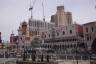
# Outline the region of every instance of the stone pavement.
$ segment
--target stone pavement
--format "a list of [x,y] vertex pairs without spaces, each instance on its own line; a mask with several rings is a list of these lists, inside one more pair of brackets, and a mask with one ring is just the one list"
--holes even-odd
[[12,61],[13,62],[14,60],[14,62],[18,59],[14,58],[0,58],[0,64],[5,62]]

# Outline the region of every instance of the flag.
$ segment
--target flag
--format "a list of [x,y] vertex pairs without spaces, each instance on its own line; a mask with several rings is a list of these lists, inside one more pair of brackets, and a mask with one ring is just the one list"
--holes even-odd
[[33,9],[31,6],[29,9],[29,11]]

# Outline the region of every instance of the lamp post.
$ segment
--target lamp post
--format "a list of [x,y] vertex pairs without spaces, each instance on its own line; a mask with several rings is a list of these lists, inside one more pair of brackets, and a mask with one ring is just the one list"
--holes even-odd
[[26,59],[26,54],[25,56],[26,51],[25,53],[25,46],[24,48],[23,57],[23,61],[27,60]]
[[76,63],[78,64],[78,55],[77,54],[78,42],[76,44]]
[[23,40],[24,47],[23,48],[24,53],[23,51],[23,61],[27,60],[26,59],[26,55],[25,46],[25,37]]

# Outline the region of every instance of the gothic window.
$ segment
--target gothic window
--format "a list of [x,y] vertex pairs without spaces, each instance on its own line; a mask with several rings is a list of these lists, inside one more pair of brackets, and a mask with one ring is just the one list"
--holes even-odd
[[70,34],[72,34],[72,30],[70,30]]
[[46,39],[46,34],[45,37]]
[[89,40],[89,37],[87,37],[87,40]]
[[20,39],[22,40],[22,36]]
[[50,33],[49,36],[50,38]]
[[63,30],[63,35],[65,35],[65,32]]
[[88,34],[88,28],[86,26],[86,31]]
[[59,36],[59,33],[57,31],[57,36]]
[[93,27],[91,28],[92,32],[94,31]]

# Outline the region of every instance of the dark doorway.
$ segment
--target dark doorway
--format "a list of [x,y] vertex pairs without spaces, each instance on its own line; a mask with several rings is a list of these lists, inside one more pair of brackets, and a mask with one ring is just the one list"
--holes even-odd
[[96,37],[93,41],[92,46],[91,44],[91,49],[95,54],[96,52]]

